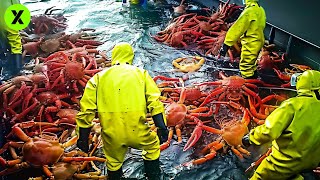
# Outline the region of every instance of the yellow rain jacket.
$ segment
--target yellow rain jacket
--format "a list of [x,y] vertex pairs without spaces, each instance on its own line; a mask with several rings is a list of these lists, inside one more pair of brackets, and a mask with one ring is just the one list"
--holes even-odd
[[250,131],[250,142],[259,145],[272,141],[272,153],[262,161],[251,179],[253,180],[260,179],[258,180],[299,179],[304,179],[299,173],[304,170],[313,170],[320,162],[320,158],[319,154],[320,150],[320,102],[313,91],[319,91],[320,87],[320,72],[318,71],[310,70],[303,73],[298,79],[297,84],[298,96],[285,101],[274,111],[268,116],[264,124]]
[[103,149],[107,160],[107,168],[111,171],[117,171],[122,165],[128,147],[130,147],[142,150],[142,155],[145,160],[156,160],[160,155],[160,143],[157,134],[151,131],[146,121],[146,113],[150,112],[152,116],[161,113],[164,115],[164,105],[159,101],[160,91],[156,84],[150,76],[147,71],[131,65],[134,57],[134,53],[132,47],[127,43],[120,43],[114,47],[112,54],[112,67],[95,75],[88,81],[82,98],[80,102],[81,110],[77,115],[76,119],[78,127],[87,128],[92,126],[92,121],[97,111],[101,123],[102,129],[101,133],[104,145]]
[[7,27],[4,21],[4,15],[7,8],[13,4],[20,4],[18,0],[0,0],[0,41],[4,42],[8,42],[11,48],[11,53],[14,54],[21,54],[22,52],[22,47],[21,38],[18,31],[10,29]]
[[264,9],[257,4],[258,0],[246,0],[246,7],[237,20],[230,28],[227,33],[224,43],[229,46],[233,46],[240,38],[242,47],[241,52],[241,57],[239,65],[241,76],[245,78],[249,77],[254,75],[254,71],[256,71],[257,67],[257,58],[260,51],[264,43],[264,33],[263,31],[265,27],[266,23],[266,17]]

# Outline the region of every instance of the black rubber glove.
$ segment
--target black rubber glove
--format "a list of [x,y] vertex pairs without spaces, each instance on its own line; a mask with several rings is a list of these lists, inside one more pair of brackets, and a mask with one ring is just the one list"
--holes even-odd
[[23,65],[22,64],[22,55],[20,54],[10,54],[9,57],[9,61],[8,59],[10,67],[10,68],[12,75],[13,76],[17,75],[20,71],[21,70]]
[[168,134],[169,132],[164,122],[163,116],[161,112],[160,114],[159,114],[152,116],[154,122],[156,127],[158,128],[157,131],[158,136],[160,141],[160,145],[161,144],[165,142],[168,140]]
[[77,147],[83,151],[84,152],[88,153],[89,149],[89,144],[88,140],[89,134],[91,130],[91,128],[83,128],[79,127],[79,137],[77,141]]
[[226,54],[230,47],[231,46],[229,46],[225,44],[224,43],[220,50],[220,54],[219,52],[220,56],[223,56],[223,58]]
[[242,144],[246,147],[250,146],[250,142],[249,137],[251,135],[247,134],[242,138]]

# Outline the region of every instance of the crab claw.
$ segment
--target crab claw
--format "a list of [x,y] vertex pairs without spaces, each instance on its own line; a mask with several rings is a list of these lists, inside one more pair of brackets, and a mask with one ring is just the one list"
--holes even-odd
[[194,130],[191,136],[185,146],[183,150],[183,151],[187,151],[189,149],[198,141],[202,134],[202,129],[203,123],[202,121],[198,121],[197,124],[197,125]]

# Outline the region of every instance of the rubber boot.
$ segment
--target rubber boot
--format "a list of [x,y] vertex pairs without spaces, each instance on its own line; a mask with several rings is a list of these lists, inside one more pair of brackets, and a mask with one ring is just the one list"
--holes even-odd
[[5,61],[6,65],[3,68],[2,74],[3,76],[3,80],[7,81],[8,80],[16,76],[21,75],[21,70],[23,65],[22,64],[22,58],[21,54],[7,54]]
[[161,171],[160,168],[160,164],[159,157],[158,159],[150,161],[144,160],[144,163],[145,173],[148,180],[160,180]]
[[11,65],[10,69],[12,73],[12,76],[15,76],[19,74],[23,66],[22,61],[22,55],[20,54],[11,54],[10,53],[9,58],[8,60],[10,65]]
[[120,169],[116,171],[113,171],[107,170],[108,178],[108,180],[120,180],[122,176],[123,172],[122,171],[122,167],[120,167]]

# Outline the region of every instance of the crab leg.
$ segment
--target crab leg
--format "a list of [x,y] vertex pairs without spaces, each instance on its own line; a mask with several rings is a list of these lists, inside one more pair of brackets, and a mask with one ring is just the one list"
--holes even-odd
[[172,81],[179,82],[179,78],[173,78],[162,76],[157,76],[152,79],[155,81],[155,82],[159,79],[167,81]]
[[249,97],[252,96],[256,98],[258,100],[258,104],[261,105],[262,104],[260,96],[256,93],[251,90],[245,86],[242,86],[242,88],[245,92],[249,94],[248,98]]
[[257,161],[253,162],[245,171],[246,173],[255,167],[257,167],[268,155],[269,157],[269,155],[272,151],[272,150],[270,147],[267,152],[268,153],[266,153],[260,157]]
[[88,172],[90,173],[82,174],[74,174],[73,176],[77,179],[105,179],[108,178],[104,175],[95,175],[91,173],[93,172]]
[[210,153],[201,158],[191,161],[191,162],[193,165],[197,165],[202,164],[212,159],[216,156],[218,150],[220,150],[224,145],[224,144],[218,141],[215,141],[211,143],[205,147],[202,151],[203,152],[208,150],[209,149],[210,149]]
[[275,68],[272,69],[276,72],[276,73],[278,77],[282,80],[286,81],[290,81],[291,77],[290,75],[286,75],[282,73],[281,72],[281,71]]
[[183,151],[187,151],[189,149],[198,141],[202,134],[202,128],[203,124],[201,120],[200,119],[197,123],[196,127],[194,129],[193,134],[192,132],[191,136],[184,147]]
[[19,115],[18,113],[15,117],[11,118],[13,119],[10,121],[15,123],[15,120],[20,120],[21,118],[26,116],[26,114],[27,114],[32,110],[38,105],[38,101],[34,98],[33,99],[34,103],[29,107],[24,110]]
[[[9,147],[21,148],[22,147],[24,143],[22,142],[17,142],[9,141],[11,142],[7,142],[0,150],[0,154],[1,154],[6,151]],[[1,162],[0,164],[2,164]]]
[[[202,130],[203,130],[216,134],[222,134],[222,131],[205,125],[203,125],[203,122],[199,119],[195,117],[193,117],[193,119],[197,124],[197,125],[194,130],[186,144],[183,150],[183,151],[187,151],[189,149],[198,141],[202,134]],[[191,119],[188,115],[186,117]]]
[[63,162],[67,162],[78,161],[94,161],[105,162],[106,160],[105,158],[95,157],[64,157],[60,160]]
[[210,94],[211,95],[208,95],[199,107],[202,107],[209,103],[211,100],[212,102],[212,98],[217,95],[223,93],[226,89],[226,87],[219,86],[219,87],[213,90]]
[[162,151],[166,149],[170,146],[170,143],[172,139],[173,135],[173,127],[170,127],[169,131],[168,140],[164,143],[160,145],[160,151]]
[[235,148],[232,146],[231,148],[232,152],[236,155],[241,159],[243,159],[243,155]]
[[[266,97],[261,100],[261,104],[264,104],[269,101],[273,99],[276,99],[278,101],[284,101],[288,98],[275,94],[271,95],[270,95]],[[255,107],[256,108],[260,105],[258,104],[256,104]]]
[[[194,111],[200,111],[196,113],[190,113],[191,116],[200,117],[209,117],[213,114],[213,110],[211,106],[211,108],[204,107],[201,107],[196,109],[192,110]],[[209,110],[207,113],[199,113],[201,112],[206,111]]]
[[65,147],[69,147],[77,143],[78,137],[79,136],[75,136],[73,137],[68,141],[67,142],[62,144],[62,147],[67,148]]
[[53,174],[49,169],[47,165],[46,165],[42,167],[42,169],[45,175],[51,179],[54,179],[54,175]]
[[0,163],[2,166],[3,167],[11,167],[16,165],[17,164],[21,163],[22,161],[22,159],[16,159],[7,161],[5,160],[1,157],[0,158]]
[[1,177],[6,175],[8,174],[12,174],[12,173],[20,171],[20,170],[25,168],[29,168],[31,166],[26,162],[22,162],[24,163],[13,165],[15,166],[6,169],[0,172],[0,175]]
[[249,105],[250,107],[250,111],[254,117],[257,117],[259,119],[263,119],[263,120],[267,118],[267,115],[258,113],[255,108],[255,106],[250,96],[248,96]]
[[21,82],[21,86],[20,89],[15,92],[13,96],[10,100],[9,104],[7,105],[11,106],[12,104],[13,103],[18,99],[20,98],[24,90],[25,91],[27,88],[26,84],[25,82]]

